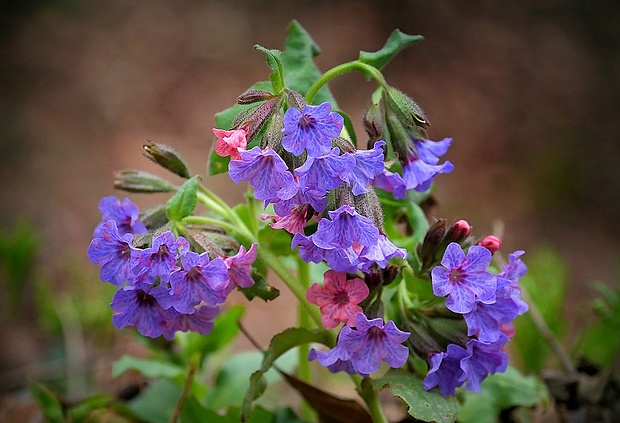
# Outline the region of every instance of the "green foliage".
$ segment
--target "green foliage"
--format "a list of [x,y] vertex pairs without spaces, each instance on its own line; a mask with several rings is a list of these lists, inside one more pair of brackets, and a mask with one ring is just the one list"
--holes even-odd
[[172,221],[179,221],[188,216],[192,213],[196,205],[196,199],[198,184],[198,177],[195,176],[184,182],[166,204],[167,217]]
[[65,422],[62,405],[55,394],[42,384],[34,383],[30,385],[30,391],[37,402],[47,423],[61,423]]
[[445,397],[439,393],[437,389],[429,391],[425,391],[422,379],[418,376],[404,370],[398,369],[391,369],[382,377],[372,381],[372,385],[378,390],[389,387],[393,395],[397,396],[403,399],[408,407],[408,413],[416,419],[427,422],[446,423],[454,422],[456,417],[456,400],[452,397]]
[[383,47],[379,50],[375,52],[370,52],[360,51],[359,60],[380,70],[398,53],[403,49],[416,42],[423,40],[423,37],[419,35],[410,35],[403,33],[399,30],[394,30]]
[[[557,336],[561,335],[565,327],[565,320],[563,316],[563,305],[565,301],[567,282],[567,268],[565,262],[557,253],[550,249],[543,249],[527,255],[528,274],[519,281],[523,291],[527,292],[531,300],[538,308],[549,329]],[[512,341],[520,357],[520,362],[524,371],[528,373],[539,373],[547,363],[551,350],[547,342],[542,336],[530,316],[526,313],[515,321],[516,335]]]
[[268,49],[259,45],[255,45],[254,48],[255,50],[260,51],[266,54],[268,64],[272,71],[269,77],[274,93],[279,94],[284,88],[284,79],[282,61],[282,52],[278,50],[274,49]]
[[541,403],[547,403],[549,399],[547,388],[541,380],[534,376],[525,376],[513,367],[508,367],[505,373],[497,373],[486,378],[481,384],[482,394],[465,391],[463,404],[459,406],[457,422],[462,423],[492,423],[497,422],[501,412],[512,407],[531,407]]

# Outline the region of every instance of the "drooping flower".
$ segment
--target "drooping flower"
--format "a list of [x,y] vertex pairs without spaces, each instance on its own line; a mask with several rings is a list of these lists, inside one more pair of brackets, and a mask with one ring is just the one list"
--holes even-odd
[[139,220],[139,208],[126,197],[122,202],[115,196],[109,196],[101,199],[99,203],[99,209],[102,215],[102,221],[94,230],[94,237],[100,237],[103,224],[109,220],[113,220],[116,224],[120,235],[124,235],[128,233],[133,234],[139,234],[146,233],[147,229],[143,223]]
[[[320,364],[328,369],[332,373],[337,373],[343,371],[351,375],[356,375],[360,373],[355,370],[351,361],[349,352],[337,346],[328,351],[318,351],[313,348],[309,351],[308,358],[309,361],[317,360]],[[368,374],[361,374],[362,377],[368,376]]]
[[133,247],[132,242],[133,236],[130,232],[120,236],[115,220],[108,220],[101,225],[100,230],[100,236],[93,239],[88,248],[88,256],[91,262],[101,266],[100,273],[100,279],[105,282],[109,282],[119,287],[126,283],[134,284],[136,275],[133,270],[136,267],[139,250]]
[[332,329],[339,325],[337,324],[344,323],[350,326],[355,326],[355,317],[358,313],[362,313],[362,309],[358,304],[368,296],[369,290],[364,281],[358,278],[350,279],[348,281],[346,273],[337,272],[333,270],[328,270],[324,275],[324,282],[322,286],[315,283],[307,290],[306,296],[308,301],[320,307],[322,323],[326,329]]
[[385,168],[383,151],[382,146],[385,146],[385,141],[377,141],[371,150],[364,151],[360,150],[350,153],[344,155],[354,158],[354,166],[348,171],[345,174],[346,181],[352,186],[352,191],[354,195],[359,195],[368,192],[367,185],[374,179],[376,175],[382,174]]
[[398,173],[394,173],[384,168],[381,173],[375,175],[374,179],[370,183],[375,187],[391,193],[392,193],[394,198],[399,199],[403,199],[406,197],[407,185],[400,175]]
[[211,130],[217,138],[214,148],[218,155],[223,157],[230,156],[232,160],[239,160],[241,157],[238,151],[238,148],[245,149],[247,145],[247,140],[246,138],[247,134],[245,130],[241,129],[227,131],[214,128]]
[[413,139],[412,142],[413,148],[407,149],[407,154],[403,161],[402,172],[402,176],[408,189],[414,189],[421,192],[426,191],[429,189],[433,179],[438,173],[447,173],[452,171],[454,167],[451,162],[447,161],[438,166],[439,157],[446,153],[451,143],[452,138],[446,138],[440,141],[421,140]]
[[399,256],[404,259],[407,257],[407,253],[406,249],[397,247],[388,239],[386,235],[380,233],[376,244],[370,245],[365,247],[360,254],[359,260],[362,264],[361,269],[365,270],[370,267],[375,262],[379,267],[384,268],[387,266],[389,260],[395,257]]
[[467,356],[462,359],[460,365],[463,370],[467,375],[466,389],[470,391],[481,392],[480,384],[489,374],[493,374],[497,372],[503,372],[506,370],[508,361],[508,354],[502,350],[508,339],[506,336],[502,335],[496,342],[488,343],[473,339],[467,342]]
[[527,267],[520,258],[525,252],[522,250],[518,250],[508,255],[509,263],[502,266],[503,270],[496,276],[508,279],[511,283],[505,287],[506,291],[505,295],[511,298],[518,306],[518,314],[521,315],[528,311],[528,305],[521,297],[521,289],[519,285],[519,279],[527,274]]
[[319,221],[317,230],[313,237],[314,244],[323,249],[341,249],[351,247],[355,241],[364,246],[374,245],[378,242],[379,232],[370,219],[357,213],[352,207],[345,205],[334,211],[328,212],[331,220],[323,219]]
[[453,242],[448,245],[441,261],[443,267],[437,266],[431,272],[433,290],[434,294],[441,297],[448,296],[445,305],[451,311],[462,314],[470,312],[474,309],[476,300],[489,305],[496,300],[496,294],[497,282],[496,277],[486,270],[490,264],[491,254],[486,248],[478,246],[470,246],[466,256],[459,244]]
[[260,216],[262,220],[271,219],[275,221],[269,224],[273,229],[283,229],[294,235],[303,231],[303,229],[307,223],[308,203],[300,206],[293,206],[288,215],[283,216],[262,214]]
[[469,354],[467,350],[455,344],[448,344],[446,352],[439,352],[434,354],[430,357],[429,364],[430,368],[424,380],[424,389],[429,390],[438,385],[442,395],[447,396],[453,396],[457,387],[461,386],[469,375],[461,368],[461,360],[465,359]]
[[343,126],[344,120],[339,114],[331,111],[331,105],[326,102],[318,106],[306,105],[302,111],[292,107],[287,110],[284,116],[284,123],[282,145],[286,150],[297,156],[301,154],[305,149],[309,156],[320,156],[328,153],[332,146],[332,140],[340,135]]
[[163,335],[166,339],[171,340],[177,331],[185,332],[190,331],[205,335],[209,334],[213,328],[215,318],[219,311],[219,307],[202,306],[193,313],[191,314],[185,314],[177,312],[174,308],[168,310],[172,316],[166,323],[163,329]]
[[181,313],[191,314],[196,311],[196,306],[201,305],[214,306],[223,303],[226,298],[226,290],[229,282],[228,269],[223,260],[219,258],[210,261],[207,253],[199,254],[188,250],[181,257],[182,269],[175,271],[170,278],[172,296],[174,300],[173,307]]
[[133,289],[119,289],[114,296],[110,305],[114,313],[112,317],[114,327],[121,328],[128,326],[135,326],[140,334],[148,337],[155,338],[163,334],[167,323],[172,319],[174,315],[168,308],[170,307],[169,300],[170,296],[167,289],[164,286],[160,285],[151,289],[146,287]]
[[318,156],[308,156],[304,164],[294,171],[300,178],[304,178],[304,185],[311,186],[316,186],[326,190],[334,189],[341,185],[343,181],[347,179],[347,174],[355,169],[356,161],[350,154],[339,155],[339,149],[335,147],[325,154]]
[[245,250],[245,246],[241,245],[237,254],[223,259],[228,271],[229,283],[226,290],[228,294],[230,292],[236,287],[247,288],[255,284],[251,274],[251,267],[257,257],[257,244],[254,243],[249,250]]
[[181,237],[175,238],[174,234],[170,231],[165,231],[153,238],[151,247],[141,250],[138,259],[138,267],[140,270],[140,279],[153,283],[158,276],[162,282],[167,283],[170,278],[170,274],[177,269],[177,262],[181,254],[189,250],[189,243],[185,238]]
[[269,148],[262,150],[258,147],[255,147],[250,150],[244,151],[239,151],[241,160],[231,160],[229,167],[229,176],[235,183],[244,182],[249,182],[254,189],[254,197],[261,200],[269,200],[278,198],[284,200],[290,199],[298,192],[298,188],[294,181],[293,176],[288,170],[286,163],[281,158],[273,149]]

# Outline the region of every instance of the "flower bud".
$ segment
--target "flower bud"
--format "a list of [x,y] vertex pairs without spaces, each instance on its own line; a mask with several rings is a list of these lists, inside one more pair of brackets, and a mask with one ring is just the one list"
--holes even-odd
[[114,188],[130,192],[143,193],[157,193],[170,192],[175,190],[175,187],[167,181],[155,175],[146,172],[135,170],[124,170],[116,173],[116,176],[114,182]]
[[435,221],[428,230],[422,243],[418,248],[418,254],[419,258],[422,263],[422,267],[423,269],[433,263],[437,250],[445,236],[447,223],[446,219],[441,218]]
[[152,143],[143,146],[145,153],[144,155],[150,160],[175,174],[184,178],[188,179],[190,175],[188,168],[184,161],[177,151],[167,145]]
[[247,139],[248,143],[258,134],[265,123],[271,116],[280,99],[279,97],[277,98],[273,98],[258,106],[247,111],[240,113],[233,121],[232,129],[245,129],[247,133]]
[[295,91],[287,89],[286,91],[287,97],[288,106],[293,107],[301,111],[302,111],[307,104],[307,103],[304,97],[299,93]]
[[373,142],[383,138],[383,134],[385,126],[384,118],[384,114],[382,110],[382,104],[381,102],[377,104],[374,103],[370,105],[362,119],[363,126],[367,133],[369,137],[369,142]]
[[263,149],[268,147],[279,153],[283,150],[282,145],[282,141],[283,135],[282,131],[283,127],[283,118],[281,113],[277,112],[272,115],[265,132],[261,140],[260,147]]
[[226,255],[226,253],[239,248],[239,244],[233,239],[220,231],[219,228],[213,228],[213,230],[208,230],[204,229],[198,230],[187,228],[183,234],[188,240],[197,252],[207,252],[210,258],[220,257]]
[[395,112],[405,127],[411,127],[413,126],[422,128],[426,128],[431,125],[426,118],[424,112],[416,102],[402,92],[394,88],[390,88],[387,92],[387,103],[389,108]]
[[498,251],[501,247],[502,243],[501,239],[493,235],[488,235],[484,237],[477,243],[477,245],[482,246],[486,248],[493,254]]
[[275,95],[267,91],[255,89],[249,89],[241,94],[237,99],[237,103],[242,105],[251,104],[256,102],[265,101],[271,99]]
[[403,330],[410,332],[410,336],[405,342],[410,351],[425,360],[428,360],[433,353],[441,352],[443,348],[431,334],[427,325],[422,321],[412,321],[405,319],[401,324]]
[[448,230],[445,236],[445,242],[448,243],[453,242],[460,243],[466,239],[470,235],[471,231],[471,227],[466,220],[459,220],[454,222]]
[[381,233],[384,227],[384,219],[383,210],[376,194],[372,187],[368,187],[368,192],[354,197],[354,207],[358,213],[370,219]]
[[165,225],[169,222],[165,205],[159,205],[147,209],[143,211],[140,215],[140,221],[145,225],[148,230],[152,230],[163,227]]

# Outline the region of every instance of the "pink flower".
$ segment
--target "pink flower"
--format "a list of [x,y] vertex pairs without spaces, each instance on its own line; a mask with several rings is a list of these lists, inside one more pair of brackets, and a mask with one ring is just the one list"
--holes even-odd
[[227,289],[227,294],[231,292],[236,287],[247,288],[254,285],[254,281],[251,275],[251,267],[257,256],[256,248],[258,244],[252,244],[251,248],[246,251],[245,247],[241,245],[237,254],[223,259],[228,270],[228,274],[230,282]]
[[363,310],[358,304],[369,295],[369,290],[364,281],[358,278],[347,280],[346,273],[330,270],[324,273],[324,282],[323,286],[315,283],[308,290],[306,294],[308,301],[319,306],[323,325],[327,330],[335,327],[341,322],[351,326],[355,326],[355,316]]
[[303,233],[303,229],[307,222],[306,217],[308,210],[308,204],[300,206],[294,206],[288,215],[282,217],[277,215],[260,214],[262,220],[273,219],[275,221],[269,224],[273,229],[283,229],[294,235],[297,233]]
[[247,143],[246,136],[247,134],[245,130],[241,129],[227,131],[214,128],[211,130],[217,138],[215,145],[215,150],[218,155],[223,157],[230,156],[232,160],[240,160],[241,158],[237,149],[239,148],[246,149]]

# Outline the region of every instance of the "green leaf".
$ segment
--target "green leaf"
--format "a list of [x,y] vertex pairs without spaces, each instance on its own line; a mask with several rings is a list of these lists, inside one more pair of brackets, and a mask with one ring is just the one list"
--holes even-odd
[[458,407],[458,418],[460,423],[493,423],[497,421],[502,411],[516,406],[531,407],[540,403],[547,403],[549,395],[545,384],[535,376],[525,376],[513,367],[508,367],[505,373],[497,373],[486,378],[481,385],[482,392],[478,394],[473,392],[465,391],[463,404]]
[[401,369],[391,369],[382,377],[372,381],[373,386],[379,391],[388,385],[394,395],[402,398],[409,407],[408,412],[412,417],[426,422],[449,423],[454,422],[456,418],[456,400],[452,397],[445,397],[436,390],[425,391],[422,380],[418,376]]
[[[305,95],[310,87],[318,80],[322,73],[314,62],[314,58],[322,52],[308,32],[295,20],[289,25],[285,42],[285,47],[282,60],[284,68],[284,73],[287,86],[291,89]],[[326,84],[318,92],[314,99],[314,103],[318,104],[325,102],[331,103],[333,109],[337,108],[336,101]]]
[[289,328],[273,337],[268,348],[265,352],[262,364],[259,370],[252,374],[250,381],[250,386],[244,398],[242,409],[242,416],[247,417],[251,410],[252,402],[264,392],[266,386],[266,382],[263,376],[273,365],[276,359],[289,350],[295,347],[313,342],[328,345],[330,344],[330,336],[328,332],[324,330],[311,330],[303,328]]
[[275,229],[268,225],[260,229],[258,236],[259,243],[263,248],[267,248],[275,254],[279,256],[286,256],[295,254],[291,248],[292,236],[287,231]]
[[240,288],[240,290],[245,296],[249,301],[256,297],[260,298],[266,302],[271,301],[275,299],[280,296],[280,291],[276,288],[268,284],[265,278],[261,275],[255,272],[253,272],[252,276],[255,283],[251,286],[247,288]]
[[185,369],[177,365],[167,362],[145,359],[129,356],[124,356],[113,364],[112,377],[115,378],[130,370],[134,370],[137,371],[147,378],[160,378],[173,379],[185,377]]
[[72,406],[68,411],[68,420],[73,423],[88,422],[90,417],[94,411],[108,408],[112,402],[111,396],[107,394],[101,394],[103,395],[98,395],[87,398],[81,401],[76,405]]
[[38,383],[32,383],[30,386],[30,390],[41,410],[45,418],[47,423],[64,423],[65,419],[63,413],[62,405],[57,397],[53,392],[43,385]]
[[419,35],[410,35],[403,33],[397,29],[392,32],[385,44],[381,49],[375,52],[370,52],[360,51],[359,60],[364,63],[372,66],[380,70],[399,52],[403,49],[416,42],[423,40],[423,37]]
[[143,393],[127,404],[128,408],[143,421],[150,423],[168,423],[173,413],[182,391],[181,387],[166,379],[162,379],[156,381],[147,387]]
[[284,88],[284,80],[282,62],[282,52],[276,49],[268,49],[264,47],[257,44],[254,47],[255,50],[260,51],[266,54],[268,64],[272,71],[269,77],[274,93],[280,93]]
[[172,198],[166,204],[167,217],[172,221],[179,221],[188,216],[192,213],[196,205],[196,201],[198,182],[198,177],[195,176],[184,182]]
[[336,112],[342,116],[344,120],[344,127],[346,131],[350,138],[350,140],[357,149],[357,136],[356,136],[353,124],[349,116],[344,112],[340,110],[335,110],[335,112]]

